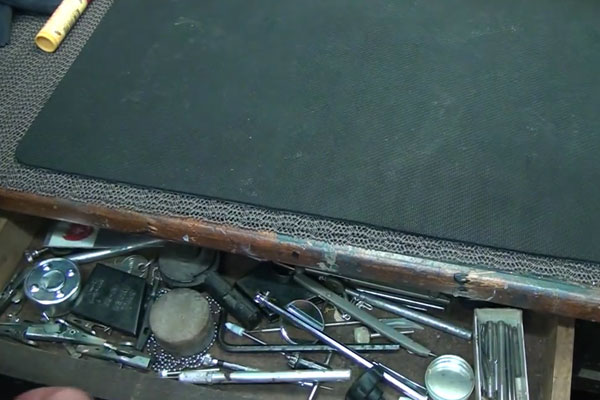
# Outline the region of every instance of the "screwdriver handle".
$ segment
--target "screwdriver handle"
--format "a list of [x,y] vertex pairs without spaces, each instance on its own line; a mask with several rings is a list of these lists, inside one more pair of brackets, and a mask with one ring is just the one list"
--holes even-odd
[[260,323],[261,317],[261,313],[257,306],[244,296],[243,294],[233,287],[218,274],[214,271],[208,271],[204,285],[204,289],[232,316],[246,329],[253,329]]

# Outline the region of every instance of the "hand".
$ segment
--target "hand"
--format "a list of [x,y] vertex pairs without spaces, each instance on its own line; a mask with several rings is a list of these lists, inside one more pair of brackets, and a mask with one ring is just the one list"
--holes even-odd
[[84,392],[78,389],[70,387],[45,387],[28,391],[16,397],[14,400],[92,400],[91,397]]

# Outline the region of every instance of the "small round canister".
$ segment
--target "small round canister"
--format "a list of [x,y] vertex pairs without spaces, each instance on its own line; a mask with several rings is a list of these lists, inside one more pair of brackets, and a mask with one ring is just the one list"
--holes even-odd
[[428,391],[429,397],[433,400],[466,400],[471,394],[474,388],[474,373],[469,363],[460,357],[453,355],[444,355],[438,357],[431,362],[426,371],[425,376],[425,385]]
[[177,357],[185,357],[204,352],[212,344],[214,337],[215,327],[209,302],[203,295],[191,289],[173,289],[157,299],[150,309],[149,324],[157,343],[170,354]]
[[81,287],[81,278],[79,270],[76,264],[72,261],[62,258],[54,258],[42,261],[32,268],[25,280],[24,285],[24,292],[27,298],[38,306],[39,309],[49,317],[59,316],[68,313],[75,302]]

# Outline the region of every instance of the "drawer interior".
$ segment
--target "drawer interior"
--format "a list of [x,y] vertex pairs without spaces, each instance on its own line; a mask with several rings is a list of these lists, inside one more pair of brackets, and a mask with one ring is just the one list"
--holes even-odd
[[[308,397],[308,390],[294,385],[225,385],[203,386],[184,384],[172,380],[160,379],[156,372],[141,372],[104,360],[70,357],[63,346],[51,343],[35,348],[0,337],[0,374],[6,375],[44,385],[67,385],[79,387],[96,397],[113,400],[132,399],[195,398],[201,397],[250,399],[257,398],[300,399]],[[532,399],[567,399],[570,393],[574,322],[525,310],[524,317],[530,393]],[[39,246],[43,229],[49,221],[12,214],[0,216],[0,287],[4,287],[14,271],[27,266],[22,254],[25,249]],[[473,364],[473,343],[431,329],[415,332],[413,338],[432,349],[437,354],[456,354]],[[402,350],[391,353],[372,353],[367,356],[389,366],[404,375],[420,383],[432,358],[420,358]],[[210,354],[221,359],[267,370],[287,370],[285,358],[278,354],[242,354],[225,352],[216,342],[210,349]],[[452,300],[446,311],[435,315],[465,327],[472,327],[473,308],[494,306],[486,303],[474,303],[463,300]],[[257,261],[226,253],[223,258],[221,272],[228,277],[233,278],[254,267]],[[342,399],[351,382],[330,384],[333,390],[319,390],[319,399]],[[331,366],[338,368],[352,368],[354,381],[362,372],[348,360],[335,354]],[[24,318],[31,319],[39,318],[39,312],[30,304],[26,304],[21,313]],[[335,331],[335,336],[352,341],[351,329]],[[265,341],[281,341],[277,334],[261,335]],[[228,340],[235,343],[251,344],[246,340],[228,335]],[[325,358],[325,354],[320,353],[307,356],[319,361]],[[397,398],[396,392],[386,388],[389,398]],[[94,265],[82,265],[84,276]],[[0,321],[7,319],[3,314]]]

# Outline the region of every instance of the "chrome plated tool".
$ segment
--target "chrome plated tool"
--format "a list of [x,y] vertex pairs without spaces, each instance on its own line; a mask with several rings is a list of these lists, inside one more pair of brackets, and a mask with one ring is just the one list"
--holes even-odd
[[25,332],[31,324],[26,322],[11,322],[7,323],[0,323],[0,337],[6,337],[19,342],[35,347],[39,346],[37,343],[31,340],[25,338]]
[[400,333],[393,328],[381,322],[376,318],[367,312],[360,309],[347,300],[339,296],[302,273],[296,273],[294,276],[294,281],[323,299],[339,308],[375,331],[394,342],[399,344],[409,351],[417,355],[425,357],[431,356],[432,352],[429,349]]
[[376,307],[389,312],[395,314],[422,324],[458,337],[467,340],[471,340],[472,336],[472,332],[469,330],[441,320],[439,319],[417,311],[411,310],[405,307],[387,302],[378,298],[352,289],[346,288],[346,293],[359,299],[363,300]]
[[230,384],[234,383],[241,384],[272,383],[309,383],[313,384],[317,382],[341,382],[350,380],[351,376],[351,369],[340,369],[323,371],[317,370],[305,370],[283,371],[270,372],[258,371],[237,371],[226,373],[220,371],[208,370],[195,370],[181,371],[176,379],[182,382],[197,384]]
[[247,372],[255,371],[259,371],[259,369],[238,364],[214,358],[210,354],[206,353],[200,360],[202,367],[218,367],[223,368],[234,371],[249,371]]
[[408,307],[418,310],[425,311],[429,309],[444,311],[446,305],[442,305],[422,300],[412,299],[412,298],[389,293],[373,289],[363,288],[358,287],[355,289],[359,292],[374,296],[385,299],[394,301],[403,304]]
[[[406,329],[417,329],[422,330],[424,327],[416,323],[405,318],[380,318],[379,321],[388,325],[395,328]],[[357,320],[349,320],[351,321],[331,322],[325,323],[324,326],[326,328],[339,327],[362,325],[362,322]],[[281,327],[271,327],[267,328],[263,328],[245,331],[248,333],[273,333],[280,332]]]
[[[242,327],[227,321],[224,325],[225,329],[221,329],[218,336],[220,346],[225,350],[229,352],[240,353],[282,353],[305,352],[328,352],[332,350],[330,346],[322,344],[302,345],[292,345],[286,344],[280,345],[270,344],[248,333]],[[383,344],[358,344],[354,343],[346,345],[351,349],[358,352],[391,352],[400,350],[401,346],[395,343]],[[246,337],[259,345],[242,345],[232,344],[225,341],[223,334],[226,330],[240,336]]]
[[76,263],[82,264],[94,262],[126,254],[143,249],[158,247],[163,247],[167,242],[161,239],[153,238],[149,238],[146,240],[135,243],[112,248],[95,250],[67,255],[63,257]]
[[306,315],[292,306],[288,308],[283,309],[271,302],[266,295],[260,294],[256,294],[255,301],[279,315],[291,321],[334,349],[344,356],[350,359],[360,366],[366,369],[378,368],[382,371],[383,379],[392,386],[414,400],[427,400],[427,391],[423,386],[416,383],[396,372],[383,364],[369,360],[321,331],[308,319]]
[[75,350],[85,356],[113,361],[126,366],[144,370],[148,369],[151,360],[149,356],[143,353],[130,349],[122,349],[124,348],[114,349],[108,348],[104,346],[78,345]]
[[44,324],[30,324],[24,332],[25,339],[37,341],[64,342],[75,344],[103,346],[107,345],[110,346],[106,340],[86,333],[74,327],[59,323],[48,323]]
[[[318,391],[321,386],[321,385],[317,383],[311,390],[307,399],[308,400],[313,400],[316,398]],[[324,362],[324,366],[328,369],[329,369],[329,365],[331,361],[333,354],[333,352],[329,352],[331,353],[328,353]]]

